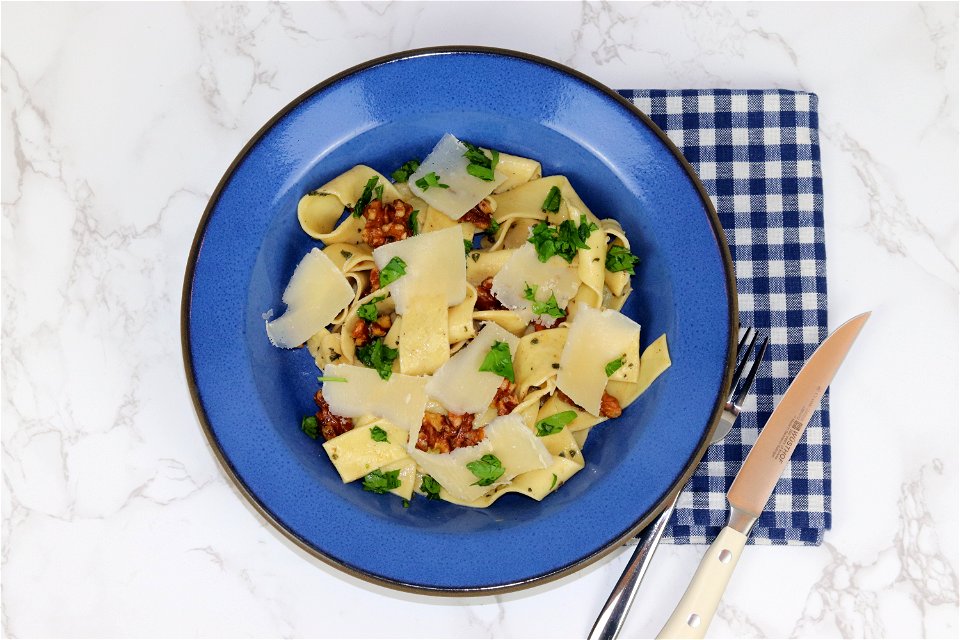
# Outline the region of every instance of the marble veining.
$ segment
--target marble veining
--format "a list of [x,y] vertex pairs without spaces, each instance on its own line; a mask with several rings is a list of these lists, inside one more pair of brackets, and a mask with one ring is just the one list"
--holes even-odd
[[[832,390],[834,525],[820,548],[751,548],[746,551],[710,631],[711,637],[956,637],[958,630],[958,415],[956,403],[958,294],[958,12],[956,4],[632,3],[366,3],[5,4],[2,9],[2,225],[0,235],[2,478],[0,626],[5,637],[124,636],[583,637],[629,555],[621,551],[576,574],[526,592],[446,601],[366,585],[312,558],[274,531],[227,481],[202,436],[185,383],[179,344],[180,291],[187,254],[205,204],[234,155],[275,112],[318,81],[364,60],[405,48],[460,43],[520,49],[569,64],[615,88],[790,88],[817,92],[820,102],[831,327],[865,308],[876,313]],[[645,638],[656,634],[696,567],[703,548],[661,548],[622,635]]]

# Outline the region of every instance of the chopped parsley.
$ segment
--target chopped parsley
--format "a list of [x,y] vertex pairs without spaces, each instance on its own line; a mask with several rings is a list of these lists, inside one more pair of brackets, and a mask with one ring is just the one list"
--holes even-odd
[[430,500],[436,500],[440,499],[440,494],[441,486],[431,475],[424,475],[422,481],[420,489],[426,496]]
[[560,190],[557,186],[553,186],[549,191],[542,205],[541,209],[543,212],[558,213],[561,200],[561,195]]
[[432,187],[436,187],[446,189],[450,186],[440,182],[440,179],[435,172],[430,172],[414,182],[421,189],[425,191]]
[[552,474],[552,481],[550,486],[548,490],[552,490],[556,485],[558,478],[556,474]]
[[[374,194],[374,190],[378,182],[378,177],[375,175],[368,180],[354,206],[352,212],[353,217],[360,217],[373,198]],[[382,185],[380,185],[378,197],[376,199],[382,198]]]
[[612,272],[626,271],[631,275],[635,274],[634,267],[639,260],[639,257],[632,254],[629,250],[622,246],[618,245],[612,245],[608,250],[605,263],[606,269]]
[[495,150],[491,150],[491,157],[487,157],[482,150],[468,142],[462,142],[467,148],[467,152],[463,154],[468,160],[467,173],[484,181],[492,181],[496,178],[494,172],[499,160],[499,153]]
[[468,255],[473,249],[473,245],[471,241],[466,239],[463,240],[464,245],[464,249],[465,255]]
[[410,215],[408,224],[408,228],[412,236],[419,234],[419,224],[418,219],[419,210],[414,210]]
[[382,295],[377,297],[362,305],[357,309],[357,315],[362,319],[371,322],[375,322],[378,318],[378,310],[376,304],[377,303],[386,299],[386,295]]
[[380,470],[376,470],[369,473],[363,478],[363,490],[381,494],[385,493],[400,486],[399,473],[399,469],[385,472]]
[[484,233],[489,237],[494,238],[498,233],[500,229],[501,224],[491,217],[490,226],[486,229]]
[[406,274],[406,263],[399,256],[394,256],[383,268],[380,272],[379,276],[380,286],[385,287],[397,280],[402,276]]
[[542,437],[559,433],[564,427],[572,422],[576,419],[577,415],[575,411],[570,410],[557,413],[540,420],[536,424],[537,436]]
[[558,255],[571,264],[579,249],[589,248],[586,241],[592,232],[598,229],[597,225],[592,222],[588,223],[585,215],[581,215],[579,226],[570,220],[566,220],[556,227],[541,221],[534,226],[530,237],[528,241],[533,244],[537,252],[538,258],[541,262],[547,262],[551,256]]
[[375,369],[383,380],[388,380],[392,373],[392,365],[397,358],[399,353],[398,349],[393,349],[385,345],[382,338],[376,338],[376,339],[361,346],[356,349],[357,359],[366,366]]
[[607,377],[609,377],[622,367],[624,363],[624,355],[618,358],[609,362],[605,366],[605,370]]
[[378,426],[373,426],[370,431],[370,435],[372,440],[378,442],[382,442],[389,443],[388,436],[387,432]]
[[310,415],[303,418],[301,424],[301,430],[312,439],[316,440],[320,434],[319,425],[317,419],[314,415]]
[[532,302],[532,309],[535,314],[540,315],[546,314],[556,318],[562,318],[565,314],[559,307],[555,294],[552,291],[550,297],[546,302],[540,302],[536,300],[536,293],[539,285],[531,285],[525,283],[524,298]]
[[340,253],[342,255],[345,260],[349,260],[353,255],[350,251],[341,250]]
[[410,506],[410,501],[406,499],[403,499],[402,502],[402,507],[405,508],[409,508]]
[[330,376],[318,376],[317,380],[321,383],[332,382],[348,382],[348,379],[344,377]]
[[416,159],[411,159],[403,164],[396,170],[392,172],[391,176],[395,182],[406,182],[411,174],[415,172],[420,167],[420,161]]
[[489,486],[503,475],[505,472],[500,460],[495,456],[491,454],[486,454],[478,460],[466,464],[466,468],[479,480],[473,485],[484,486]]
[[480,372],[488,371],[504,377],[511,382],[515,382],[515,377],[509,345],[505,342],[498,341],[494,342],[479,369]]

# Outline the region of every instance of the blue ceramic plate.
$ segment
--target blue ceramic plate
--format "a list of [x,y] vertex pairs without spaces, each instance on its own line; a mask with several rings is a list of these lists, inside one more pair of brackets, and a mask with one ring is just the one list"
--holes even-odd
[[[730,374],[734,347],[735,291],[729,255],[713,207],[687,162],[653,123],[615,93],[571,69],[523,54],[492,49],[460,48],[413,51],[371,61],[318,85],[290,104],[255,135],[223,177],[201,221],[187,268],[183,301],[183,347],[188,378],[201,422],[215,452],[245,495],[272,524],[311,553],[363,579],[402,589],[445,594],[507,591],[559,577],[601,557],[634,534],[661,511],[671,490],[687,479],[706,448]],[[587,465],[558,492],[538,502],[511,493],[484,511],[416,498],[406,510],[395,496],[365,493],[358,482],[344,486],[319,445],[300,432],[300,417],[312,413],[317,371],[307,350],[279,350],[268,343],[262,313],[282,309],[281,294],[299,260],[317,243],[300,230],[295,212],[299,197],[360,162],[387,174],[411,157],[423,157],[446,131],[479,144],[541,161],[546,175],[564,173],[597,216],[619,219],[641,259],[625,313],[643,325],[643,346],[666,331],[674,364],[623,416],[592,431],[584,451]]]

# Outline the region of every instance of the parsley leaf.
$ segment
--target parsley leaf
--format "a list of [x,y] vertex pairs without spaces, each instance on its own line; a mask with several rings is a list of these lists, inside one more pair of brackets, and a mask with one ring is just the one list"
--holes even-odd
[[577,418],[577,412],[570,410],[557,413],[540,420],[536,424],[537,436],[542,437],[559,433],[566,425],[571,423]]
[[380,470],[376,470],[369,473],[363,478],[363,490],[381,494],[385,493],[400,486],[399,473],[399,469],[385,472]]
[[558,213],[561,200],[561,194],[559,188],[553,185],[549,191],[542,205],[541,209],[543,212]]
[[491,454],[486,454],[478,460],[466,464],[467,469],[479,480],[473,485],[484,486],[489,486],[504,474],[505,470],[502,466],[501,461],[495,456]]
[[494,238],[498,234],[501,224],[491,217],[490,222],[490,226],[486,229],[484,233],[489,237]]
[[345,260],[349,260],[353,255],[353,253],[348,251],[342,250],[341,249],[340,253],[344,258]]
[[330,376],[318,376],[317,380],[321,383],[330,382],[348,382],[348,379],[344,377]]
[[406,263],[399,256],[394,256],[383,268],[380,272],[379,279],[381,288],[385,287],[398,279],[402,276],[406,274]]
[[626,271],[631,275],[635,274],[634,265],[639,261],[639,257],[632,254],[629,250],[622,246],[618,245],[612,245],[608,250],[605,263],[606,269],[612,272]]
[[535,314],[540,315],[546,314],[556,318],[564,317],[565,313],[559,308],[558,302],[553,292],[548,300],[544,302],[540,302],[536,300],[536,293],[539,285],[530,285],[525,282],[524,298],[532,302],[532,309]]
[[495,341],[478,370],[482,372],[488,371],[504,377],[511,382],[515,382],[515,377],[509,345],[505,342]]
[[376,303],[377,303],[386,299],[386,295],[382,295],[377,297],[362,305],[357,309],[357,315],[362,319],[371,322],[375,322],[378,318],[378,311]]
[[378,426],[373,426],[370,431],[370,435],[372,440],[378,442],[382,442],[389,443],[388,436],[387,432]]
[[419,234],[419,223],[417,219],[418,218],[419,210],[414,210],[410,215],[408,225],[409,230],[411,235],[415,235]]
[[320,433],[319,427],[317,419],[314,415],[310,415],[303,418],[301,424],[301,430],[312,439],[316,440]]
[[[378,176],[372,176],[367,182],[360,196],[357,200],[352,210],[353,217],[361,217],[365,209],[370,203],[373,198],[375,188],[378,182]],[[382,184],[379,190],[379,192],[382,197]]]
[[392,366],[400,352],[385,345],[382,338],[376,338],[376,339],[361,346],[356,349],[357,359],[363,364],[371,368],[376,369],[381,379],[388,380],[392,373]]
[[471,241],[466,239],[463,240],[464,245],[464,249],[465,255],[468,255],[473,249],[473,245]]
[[585,242],[592,232],[598,229],[595,223],[588,223],[585,215],[581,215],[579,226],[570,220],[565,220],[557,228],[542,221],[534,226],[528,241],[535,246],[539,261],[546,263],[551,256],[558,255],[570,264],[577,253],[578,249],[585,249],[590,247]]
[[409,508],[410,506],[410,501],[406,499],[403,499],[402,502],[402,507],[405,508]]
[[424,475],[422,481],[420,489],[422,491],[426,494],[427,499],[432,500],[436,500],[440,499],[440,494],[441,486],[431,475]]
[[491,157],[487,157],[482,150],[468,142],[462,142],[467,148],[467,152],[463,154],[468,160],[467,173],[484,181],[492,181],[496,178],[494,172],[499,160],[499,153],[495,150],[491,150]]
[[423,191],[427,190],[431,187],[436,187],[446,189],[450,186],[440,182],[440,179],[435,172],[430,172],[414,182]]
[[605,365],[605,370],[607,377],[612,375],[623,366],[624,362],[624,356],[623,356],[611,361]]
[[552,490],[556,485],[558,478],[556,474],[552,474],[552,482],[548,490]]
[[415,172],[420,167],[420,161],[416,159],[411,159],[405,163],[391,174],[391,176],[395,182],[406,182],[411,174]]

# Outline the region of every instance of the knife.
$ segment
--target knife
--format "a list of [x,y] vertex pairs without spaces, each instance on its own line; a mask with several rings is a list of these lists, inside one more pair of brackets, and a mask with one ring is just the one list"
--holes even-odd
[[730,510],[729,521],[706,552],[688,588],[657,638],[703,638],[712,619],[753,526],[762,511],[791,456],[810,418],[819,405],[823,395],[870,315],[869,311],[851,319],[836,329],[817,349],[800,371],[766,424],[727,493]]

